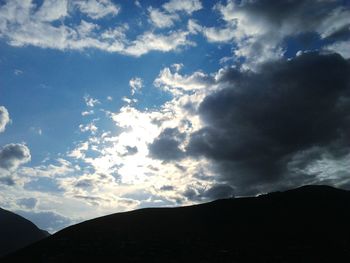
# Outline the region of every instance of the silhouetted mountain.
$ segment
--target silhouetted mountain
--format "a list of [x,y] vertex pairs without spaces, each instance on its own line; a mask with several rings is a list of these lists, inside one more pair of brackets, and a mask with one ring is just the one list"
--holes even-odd
[[0,208],[0,256],[1,256],[19,249],[42,239],[50,235],[49,233],[36,227],[33,223],[26,219],[18,215]]
[[220,200],[200,205],[176,208],[151,208],[110,215],[81,223],[67,228],[43,240],[6,257],[2,262],[168,262],[350,262],[350,192],[325,186],[306,186],[293,190],[268,194],[257,197]]

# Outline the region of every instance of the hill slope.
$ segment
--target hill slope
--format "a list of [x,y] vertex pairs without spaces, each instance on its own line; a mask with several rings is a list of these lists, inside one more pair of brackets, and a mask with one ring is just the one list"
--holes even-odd
[[0,256],[4,255],[10,252],[17,250],[46,237],[49,235],[46,231],[41,230],[35,226],[32,222],[18,215],[8,211],[0,208]]
[[254,198],[245,198],[220,200],[205,204],[187,207],[173,208],[159,208],[143,209],[125,213],[119,213],[95,219],[67,228],[44,240],[30,246],[5,258],[2,262],[76,262],[93,261],[108,262],[112,259],[116,262],[339,262],[340,258],[350,260],[350,192],[324,186],[307,186],[293,190],[269,194]]

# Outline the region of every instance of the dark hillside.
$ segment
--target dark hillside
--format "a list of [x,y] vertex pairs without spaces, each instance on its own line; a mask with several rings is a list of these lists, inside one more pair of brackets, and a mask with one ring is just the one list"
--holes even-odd
[[350,192],[325,186],[306,186],[293,190],[268,194],[257,197],[220,200],[200,205],[176,208],[154,208],[110,215],[85,222],[65,229],[48,238],[6,257],[2,262],[98,262],[111,262],[111,258],[116,262],[350,262]]
[[18,215],[0,208],[0,256],[4,255],[8,253],[24,247],[28,245],[44,238],[50,235],[46,232],[36,227],[33,223],[26,219]]

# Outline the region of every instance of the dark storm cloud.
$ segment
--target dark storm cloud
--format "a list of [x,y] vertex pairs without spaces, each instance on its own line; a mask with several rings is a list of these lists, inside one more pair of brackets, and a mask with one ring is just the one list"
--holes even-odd
[[22,144],[8,144],[1,148],[0,149],[0,168],[2,168],[6,170],[11,170],[15,169],[21,164],[25,163],[29,161],[31,157],[30,152],[27,146]]
[[194,189],[190,187],[189,187],[183,192],[183,196],[189,200],[192,201],[204,201],[222,199],[229,198],[233,198],[234,196],[234,190],[230,185],[226,184],[220,184],[222,183],[218,184],[215,184],[208,189]]
[[343,17],[346,11],[349,7],[344,1],[340,0],[291,0],[287,1],[273,0],[260,0],[254,1],[248,0],[244,0],[238,5],[236,5],[235,9],[248,15],[256,19],[256,21],[262,20],[274,27],[279,27],[285,30],[291,30],[295,33],[300,32],[308,32],[317,31],[321,33],[324,33],[322,29],[330,28],[324,23],[331,17],[336,17],[336,19],[332,19],[326,23],[332,27],[333,34],[340,32],[350,25],[350,20],[344,21]]
[[234,197],[234,189],[230,186],[226,184],[216,184],[209,189],[204,192],[203,195],[204,197],[209,199],[212,200],[228,198],[230,198]]
[[350,72],[349,62],[336,54],[307,53],[288,61],[284,60],[263,65],[260,72],[240,72],[234,69],[228,70],[222,74],[218,82],[225,83],[228,87],[206,97],[200,106],[199,113],[206,126],[192,135],[186,153],[193,156],[204,156],[215,161],[222,180],[230,183],[247,192],[251,191],[256,185],[277,182],[290,173],[288,163],[297,155],[303,155],[303,163],[299,166],[303,166],[320,157],[325,152],[336,159],[349,153],[350,139],[349,135],[350,129]]
[[149,148],[150,156],[159,159],[166,161],[174,160],[182,158],[184,156],[184,152],[179,148],[181,142],[184,138],[184,134],[180,133],[177,128],[166,128],[149,146]]

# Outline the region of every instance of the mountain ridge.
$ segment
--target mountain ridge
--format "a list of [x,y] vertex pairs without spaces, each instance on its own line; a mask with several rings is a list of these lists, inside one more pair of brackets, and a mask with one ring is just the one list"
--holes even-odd
[[48,232],[40,229],[33,223],[27,219],[7,210],[0,208],[0,257],[9,253],[17,250],[42,239],[48,236],[49,234]]
[[203,204],[183,207],[167,208],[148,208],[109,215],[86,221],[62,230],[48,238],[5,257],[2,262],[14,262],[26,259],[35,262],[60,262],[65,261],[72,262],[106,260],[111,258],[125,262],[255,262],[259,261],[276,262],[330,262],[340,258],[350,259],[350,230],[347,225],[350,219],[350,192],[326,186],[305,186],[296,189],[266,194],[256,197],[237,198],[218,200]]

